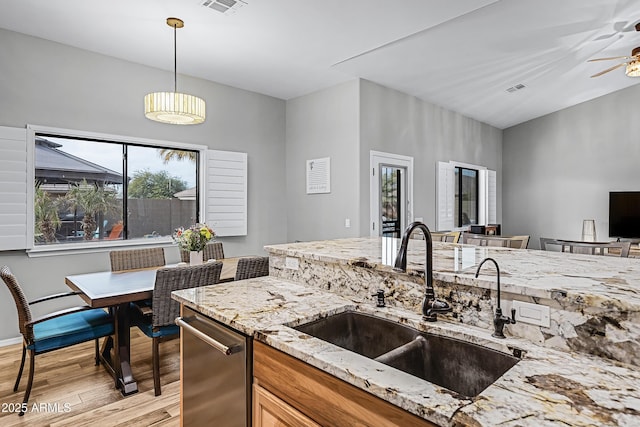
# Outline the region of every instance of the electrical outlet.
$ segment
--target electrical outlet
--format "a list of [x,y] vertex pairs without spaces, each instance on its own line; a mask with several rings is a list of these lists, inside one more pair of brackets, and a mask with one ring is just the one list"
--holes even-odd
[[550,310],[549,306],[518,301],[514,300],[512,303],[512,308],[516,309],[516,321],[546,327],[550,327]]
[[350,218],[346,218],[345,221],[345,228],[349,228],[351,227],[351,223]]

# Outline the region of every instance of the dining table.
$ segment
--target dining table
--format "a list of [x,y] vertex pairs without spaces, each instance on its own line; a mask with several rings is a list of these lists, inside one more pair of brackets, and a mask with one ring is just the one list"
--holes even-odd
[[[65,276],[65,282],[71,289],[80,292],[79,296],[92,308],[107,308],[112,312],[115,324],[115,332],[113,337],[108,337],[104,342],[100,352],[100,359],[107,370],[115,380],[115,385],[125,396],[138,392],[137,383],[132,373],[130,359],[130,303],[152,298],[155,282],[156,271],[160,268],[173,267],[187,264],[179,263],[165,266],[121,271],[105,271]],[[242,257],[233,257],[217,260],[223,263],[219,282],[228,282],[234,280],[238,262]]]

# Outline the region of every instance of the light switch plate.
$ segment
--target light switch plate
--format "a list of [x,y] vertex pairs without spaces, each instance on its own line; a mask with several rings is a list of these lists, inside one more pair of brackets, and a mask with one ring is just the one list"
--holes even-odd
[[299,268],[299,259],[295,257],[286,257],[285,260],[285,268],[294,270],[298,270]]
[[550,327],[550,307],[543,305],[529,303],[515,300],[512,302],[512,306],[516,311],[516,321],[546,327]]

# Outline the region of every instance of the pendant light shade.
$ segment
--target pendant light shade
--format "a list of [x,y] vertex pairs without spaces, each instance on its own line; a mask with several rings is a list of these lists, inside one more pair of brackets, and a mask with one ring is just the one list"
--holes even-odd
[[145,107],[145,116],[150,119],[155,121],[173,124],[197,124],[205,121],[205,103],[203,99],[192,95],[175,92],[154,92],[146,95],[144,99]]
[[174,29],[174,92],[155,92],[147,94],[144,99],[145,115],[148,119],[164,123],[185,125],[190,124],[198,124],[204,122],[206,117],[206,108],[204,100],[196,96],[177,92],[177,55],[176,36],[177,28],[181,28],[185,25],[181,19],[169,17],[166,23]]

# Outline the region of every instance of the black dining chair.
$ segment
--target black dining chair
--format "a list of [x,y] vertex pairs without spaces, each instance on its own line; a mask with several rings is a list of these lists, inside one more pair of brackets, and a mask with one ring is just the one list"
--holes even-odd
[[30,358],[29,375],[20,415],[22,416],[32,390],[36,355],[65,348],[88,341],[95,340],[95,362],[97,366],[100,361],[98,339],[114,334],[114,327],[113,318],[105,311],[101,309],[92,309],[87,306],[80,306],[54,312],[34,319],[29,306],[59,298],[78,295],[78,292],[67,292],[44,297],[28,302],[18,281],[7,266],[1,266],[0,275],[11,293],[17,309],[18,314],[19,330],[23,337],[22,359],[13,391],[17,392],[23,371],[27,350]]
[[180,328],[175,324],[175,320],[179,315],[179,303],[171,298],[172,291],[214,284],[218,283],[222,267],[222,262],[209,262],[201,265],[193,266],[161,268],[157,270],[151,307],[151,311],[134,310],[132,317],[133,323],[147,336],[152,339],[152,348],[154,391],[156,396],[161,395],[161,390],[159,366],[160,362],[159,351],[159,343],[167,339],[173,338],[179,335]]

